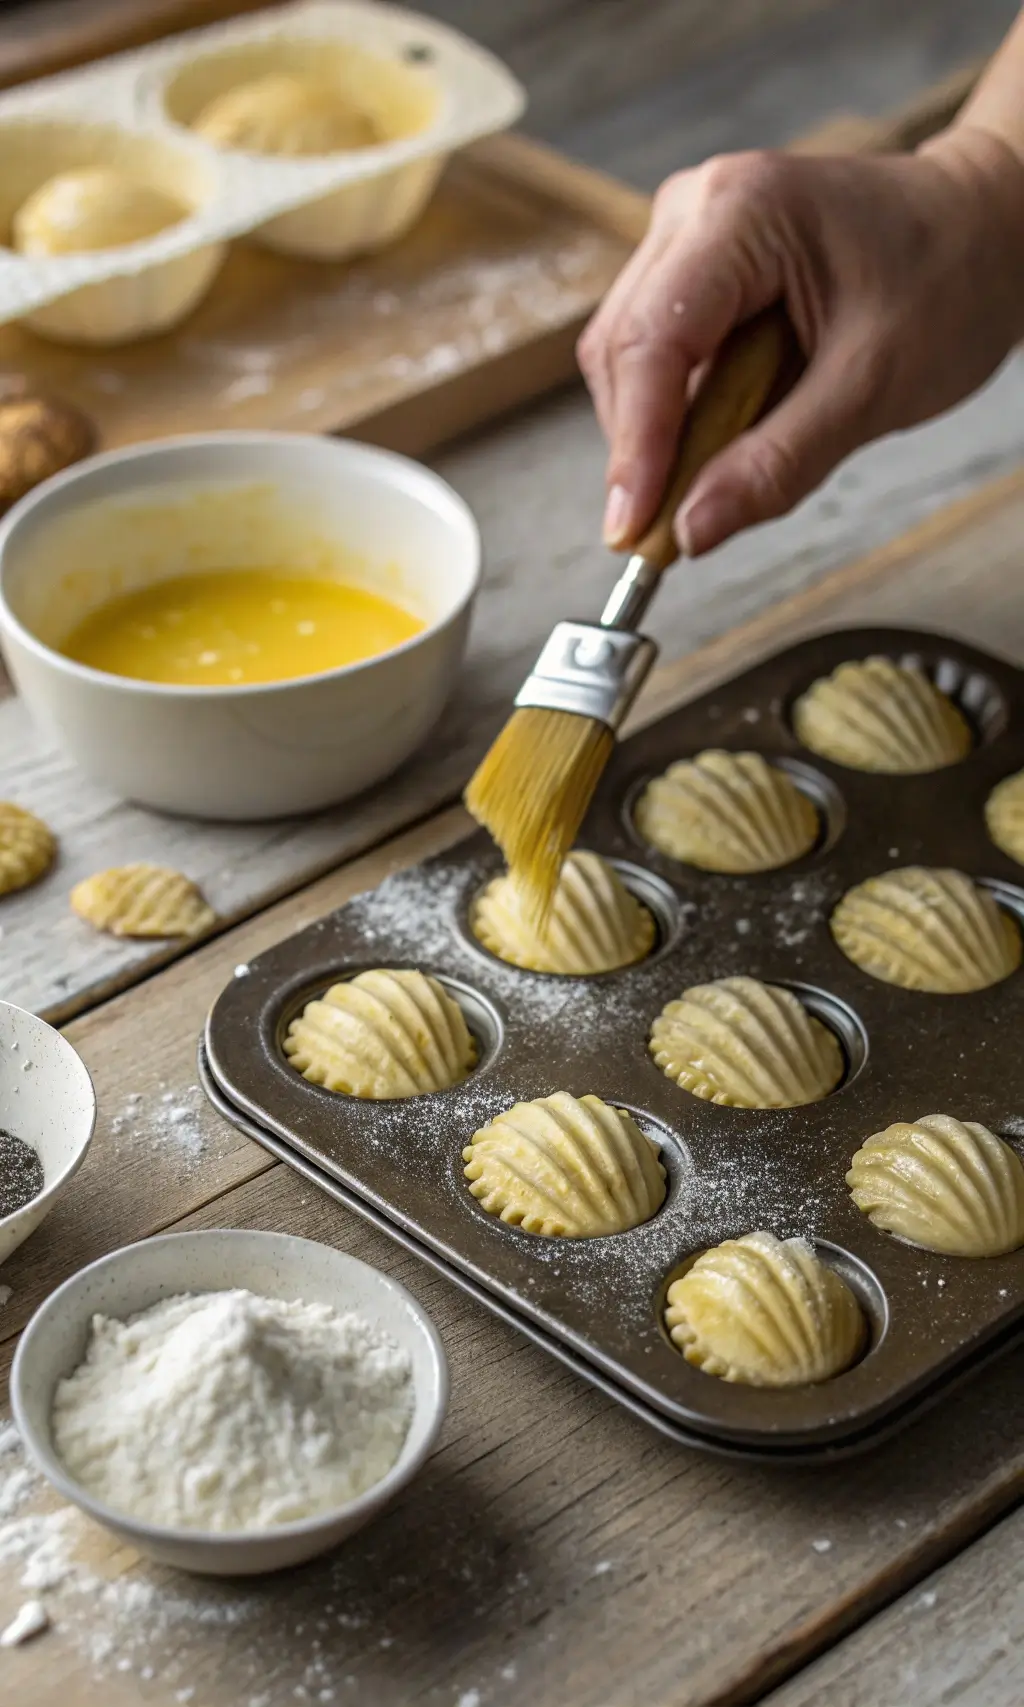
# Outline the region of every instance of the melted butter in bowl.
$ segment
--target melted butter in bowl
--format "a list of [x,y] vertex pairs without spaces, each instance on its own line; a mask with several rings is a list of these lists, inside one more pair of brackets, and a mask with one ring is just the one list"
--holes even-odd
[[156,441],[88,459],[36,489],[0,519],[0,641],[23,698],[89,776],[127,800],[174,813],[223,820],[274,819],[333,806],[376,785],[407,759],[431,733],[458,678],[480,566],[480,537],[466,505],[438,476],[408,459],[346,440],[291,433],[238,432]]
[[424,622],[381,594],[325,576],[297,575],[265,569],[239,569],[179,575],[121,595],[102,605],[72,630],[59,649],[71,660],[114,675],[159,683],[203,687],[268,683],[312,675],[375,657],[407,641],[423,630]]

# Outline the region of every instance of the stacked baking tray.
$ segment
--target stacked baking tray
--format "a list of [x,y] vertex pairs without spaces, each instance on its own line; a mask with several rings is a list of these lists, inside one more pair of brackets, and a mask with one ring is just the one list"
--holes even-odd
[[[199,1061],[208,1095],[229,1119],[330,1193],[406,1245],[588,1379],[675,1440],[737,1455],[812,1462],[876,1442],[1024,1329],[1024,1251],[979,1262],[931,1254],[882,1234],[851,1203],[844,1176],[860,1141],[894,1121],[939,1112],[981,1122],[1012,1141],[1024,1131],[1024,971],[978,994],[936,997],[881,984],[846,959],[832,940],[827,920],[842,894],[865,878],[899,865],[953,866],[982,881],[1024,921],[1024,873],[988,841],[982,808],[995,783],[1024,765],[1024,672],[949,639],[879,628],[820,636],[775,657],[621,744],[605,776],[579,840],[610,859],[658,921],[658,947],[641,965],[583,980],[522,972],[493,959],[470,934],[470,902],[500,863],[487,837],[477,834],[440,857],[397,876],[240,968],[210,1013]],[[871,1326],[869,1349],[852,1369],[819,1386],[774,1391],[725,1383],[687,1365],[660,1322],[665,1289],[684,1261],[703,1248],[756,1228],[807,1236],[856,1291]],[[653,1220],[612,1238],[540,1239],[488,1215],[466,1188],[461,1151],[475,1130],[512,1103],[560,1090],[594,1094],[629,1110],[661,1145],[670,1191]],[[793,988],[841,1040],[848,1070],[837,1092],[810,1106],[768,1112],[722,1107],[692,1097],[660,1073],[646,1050],[650,1024],[664,1004],[692,984],[741,973]],[[466,1082],[447,1092],[384,1104],[348,1098],[309,1084],[287,1064],[281,1041],[294,1014],[327,985],[371,966],[416,967],[441,979],[461,1002],[479,1045],[479,1066]],[[647,848],[632,825],[632,805],[642,784],[673,761],[710,746],[759,751],[788,769],[819,807],[819,845],[796,865],[757,876],[725,877],[682,866]],[[969,758],[945,770],[914,777],[868,775],[824,762],[798,747],[788,713],[795,696],[842,661],[877,654],[920,663],[967,714],[977,738]]]

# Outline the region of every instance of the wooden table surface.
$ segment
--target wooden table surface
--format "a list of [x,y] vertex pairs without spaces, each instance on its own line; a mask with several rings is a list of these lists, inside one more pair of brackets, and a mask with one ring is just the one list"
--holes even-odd
[[[401,1277],[436,1315],[452,1362],[454,1402],[438,1453],[402,1503],[328,1562],[268,1584],[209,1587],[151,1569],[33,1490],[15,1518],[0,1508],[0,1626],[33,1590],[55,1530],[79,1564],[45,1593],[55,1627],[41,1640],[0,1656],[2,1698],[51,1707],[194,1702],[197,1707],[278,1707],[299,1700],[391,1707],[428,1700],[456,1707],[702,1707],[767,1699],[776,1707],[1018,1706],[1024,1695],[1022,1584],[1024,1455],[1019,1418],[1024,1356],[1012,1353],[879,1453],[830,1471],[777,1473],[676,1452],[376,1234],[307,1187],[211,1113],[195,1085],[194,1045],[207,1007],[236,963],[465,831],[456,808],[310,883],[310,877],[454,794],[555,616],[596,608],[610,571],[596,538],[602,450],[585,398],[569,391],[434,459],[479,513],[487,552],[486,585],[466,678],[430,756],[430,797],[414,770],[361,818],[354,841],[329,817],[294,831],[189,830],[103,801],[30,735],[14,702],[1,706],[3,792],[21,792],[56,818],[69,850],[56,893],[61,896],[77,863],[156,852],[197,869],[228,916],[254,913],[205,947],[143,979],[153,963],[108,953],[54,906],[47,937],[32,928],[29,898],[5,904],[1,992],[74,1019],[67,1029],[95,1077],[102,1115],[92,1153],[66,1200],[0,1274],[0,1362],[6,1368],[24,1320],[59,1280],[104,1250],[172,1226],[234,1225],[284,1228],[339,1244]],[[778,0],[694,0],[682,30],[676,0],[625,7],[602,0],[442,0],[424,7],[489,40],[529,82],[535,132],[649,189],[670,167],[719,147],[783,141],[835,112],[881,112],[961,62],[992,49],[1017,0]],[[800,634],[841,622],[887,619],[943,627],[1024,662],[1020,559],[1024,481],[1016,476],[838,574],[831,571],[1023,459],[1024,363],[1016,359],[982,396],[944,420],[856,457],[794,518],[741,540],[667,585],[657,621],[666,660],[644,703],[650,716]],[[136,0],[101,0],[113,20]],[[69,19],[91,0],[58,0]],[[32,34],[27,8],[13,48]]]
[[[1024,1486],[1024,1448],[1019,1419],[1024,1351],[1005,1356],[896,1440],[852,1462],[816,1471],[740,1466],[672,1448],[234,1131],[205,1106],[195,1086],[195,1043],[207,1007],[236,964],[391,872],[453,842],[467,827],[457,807],[344,867],[72,1023],[67,1030],[95,1077],[101,1112],[96,1140],[72,1191],[2,1272],[11,1294],[0,1316],[4,1353],[34,1307],[60,1279],[103,1251],[164,1228],[229,1225],[280,1228],[333,1242],[397,1274],[436,1315],[452,1363],[453,1406],[439,1447],[423,1475],[391,1512],[329,1560],[268,1583],[207,1586],[156,1571],[78,1517],[57,1518],[79,1566],[46,1595],[55,1627],[33,1644],[0,1657],[10,1698],[43,1706],[195,1701],[214,1707],[280,1707],[298,1699],[387,1707],[420,1701],[475,1707],[530,1701],[533,1707],[698,1707],[758,1700],[786,1677],[778,1702],[926,1704],[952,1668],[967,1681],[956,1699],[1017,1707],[1024,1681],[1010,1571],[1021,1572],[1021,1530],[1012,1519],[975,1543],[1016,1502]],[[1024,661],[1024,603],[1018,595],[1024,476],[1016,476],[661,673],[644,708],[649,716],[801,634],[838,623],[894,620],[936,625]],[[40,1544],[31,1529],[21,1554],[4,1541],[0,1525],[0,1611],[14,1612]],[[31,1526],[54,1502],[33,1492],[22,1509]]]

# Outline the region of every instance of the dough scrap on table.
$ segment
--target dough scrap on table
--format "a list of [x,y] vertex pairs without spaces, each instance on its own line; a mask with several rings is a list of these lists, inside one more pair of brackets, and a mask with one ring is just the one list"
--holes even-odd
[[460,1006],[438,980],[415,970],[372,969],[330,987],[322,997],[310,1001],[289,1027],[283,1048],[292,1065],[308,1080],[332,1091],[372,1100],[407,1098],[450,1088],[465,1079],[475,1063],[476,1047]]
[[833,912],[831,931],[843,954],[872,976],[908,990],[942,994],[968,993],[984,989],[1008,977],[1020,965],[1022,953],[1021,931],[1015,919],[999,906],[991,893],[959,871],[912,866],[896,869],[869,879],[847,892]]
[[29,256],[48,256],[78,253],[123,246],[149,237],[185,219],[189,209],[156,187],[111,167],[92,167],[60,173],[37,188],[13,215],[11,240],[16,251]]
[[971,729],[957,706],[917,666],[897,664],[887,657],[873,657],[860,661],[843,663],[827,677],[818,679],[794,704],[792,725],[801,744],[821,756],[857,770],[898,774],[923,774],[952,764],[965,757],[972,747]]
[[787,772],[767,762],[760,754],[710,749],[675,763],[645,786],[633,813],[638,831],[651,846],[675,859],[705,870],[726,873],[754,873],[776,869],[803,857],[817,841],[819,822],[816,808]]
[[850,1367],[864,1348],[868,1328],[857,1298],[839,1275],[820,1261],[803,1238],[780,1240],[769,1232],[755,1231],[703,1252],[684,1275],[669,1286],[664,1319],[672,1341],[690,1364],[725,1381],[765,1387],[789,1387],[825,1381]]
[[696,1096],[720,1105],[763,1109],[801,1106],[824,1098],[837,1086],[846,1071],[843,1051],[833,1031],[811,1014],[792,991],[742,975],[691,987],[664,1008],[652,1026],[648,1050],[666,1076]]
[[985,806],[985,820],[989,836],[997,848],[1020,864],[1024,865],[1024,769],[1000,781],[990,794]]
[[34,814],[10,802],[0,801],[0,896],[26,888],[44,876],[50,868],[56,855],[56,839],[46,824]]
[[371,146],[381,140],[372,120],[326,81],[287,73],[271,73],[229,89],[212,99],[193,122],[192,129],[207,141],[219,147],[283,157],[324,155]]
[[997,1256],[1024,1246],[1024,1166],[1014,1148],[981,1124],[934,1113],[913,1122],[897,1122],[866,1140],[854,1155],[846,1177],[854,1202],[876,1227],[926,1249],[940,1253],[977,1258]]
[[142,862],[104,870],[78,883],[71,891],[70,904],[78,916],[96,928],[120,938],[192,938],[212,928],[217,916],[196,884],[178,871]]
[[590,1237],[621,1233],[650,1219],[660,1207],[666,1195],[666,1174],[659,1158],[659,1146],[642,1132],[630,1115],[590,1094],[579,1098],[562,1091],[533,1101],[517,1103],[477,1132],[463,1152],[469,1189],[487,1212],[539,1236]]
[[528,920],[517,885],[506,872],[490,882],[474,903],[470,928],[481,944],[503,961],[531,971],[583,976],[626,967],[646,957],[653,945],[657,929],[651,913],[629,892],[612,866],[594,853],[579,851],[570,854],[562,867],[549,913],[541,930]]

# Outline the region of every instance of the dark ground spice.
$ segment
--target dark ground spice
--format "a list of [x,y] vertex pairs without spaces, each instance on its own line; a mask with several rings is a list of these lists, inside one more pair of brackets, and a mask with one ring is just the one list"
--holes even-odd
[[12,1214],[38,1195],[44,1185],[44,1172],[39,1156],[31,1146],[10,1132],[0,1129],[0,1218]]

